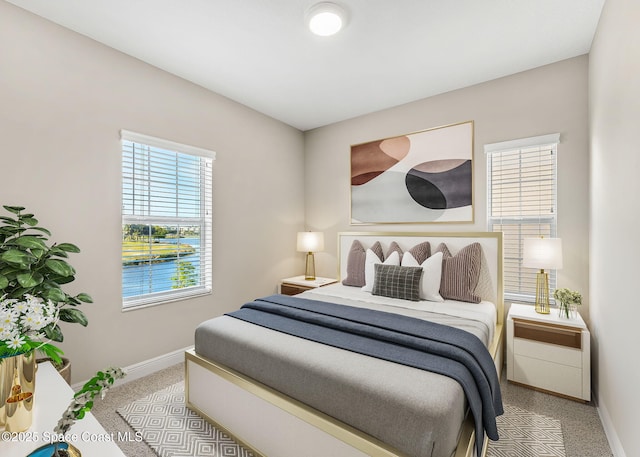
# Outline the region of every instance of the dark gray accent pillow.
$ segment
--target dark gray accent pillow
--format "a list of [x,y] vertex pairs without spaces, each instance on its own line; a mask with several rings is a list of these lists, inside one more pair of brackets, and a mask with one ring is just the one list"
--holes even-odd
[[452,256],[446,245],[442,243],[438,246],[434,252],[443,252],[442,274],[440,290],[440,294],[443,298],[474,303],[479,303],[482,298],[474,293],[477,286],[480,273],[482,250],[481,245],[477,242],[466,246],[459,251],[455,256]]
[[405,267],[396,265],[374,264],[375,276],[372,294],[393,298],[414,301],[419,301],[420,286],[420,282],[423,272],[422,267]]
[[[365,270],[366,250],[359,240],[354,240],[350,249],[347,260],[347,277],[342,282],[343,285],[350,286],[363,287],[365,284]],[[381,245],[377,240],[370,249],[383,261],[383,253]]]

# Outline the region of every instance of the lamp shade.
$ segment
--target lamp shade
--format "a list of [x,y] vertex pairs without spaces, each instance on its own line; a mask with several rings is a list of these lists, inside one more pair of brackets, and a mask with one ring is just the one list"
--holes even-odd
[[318,252],[324,250],[324,236],[322,232],[313,232],[310,231],[306,232],[298,232],[297,237],[297,251],[302,252]]
[[560,238],[524,238],[523,263],[524,267],[540,269],[561,269],[563,264],[562,251],[562,244]]

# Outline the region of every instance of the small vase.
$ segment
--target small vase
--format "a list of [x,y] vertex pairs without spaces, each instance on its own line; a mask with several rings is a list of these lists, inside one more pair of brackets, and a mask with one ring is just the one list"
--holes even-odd
[[4,427],[7,432],[22,432],[28,429],[32,423],[32,415],[35,387],[35,376],[37,368],[35,354],[31,352],[0,358],[0,427]]
[[574,303],[560,303],[558,313],[559,317],[567,319],[577,319],[577,305]]
[[64,442],[60,442],[50,443],[40,447],[28,454],[26,457],[81,457],[81,454],[79,450],[69,443],[62,441]]

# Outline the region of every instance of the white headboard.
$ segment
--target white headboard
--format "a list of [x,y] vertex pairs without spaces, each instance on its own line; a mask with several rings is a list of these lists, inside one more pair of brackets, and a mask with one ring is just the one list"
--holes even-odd
[[476,242],[481,244],[483,254],[481,270],[477,293],[484,298],[492,301],[496,304],[498,312],[498,322],[502,323],[504,319],[503,286],[503,259],[502,232],[443,232],[439,233],[419,232],[339,232],[338,237],[338,245],[339,267],[338,276],[341,282],[346,276],[348,254],[354,240],[359,240],[365,249],[370,248],[377,240],[381,243],[383,252],[387,253],[390,243],[395,241],[404,252],[421,242],[429,241],[433,250],[441,243],[445,243],[453,256],[466,245]]

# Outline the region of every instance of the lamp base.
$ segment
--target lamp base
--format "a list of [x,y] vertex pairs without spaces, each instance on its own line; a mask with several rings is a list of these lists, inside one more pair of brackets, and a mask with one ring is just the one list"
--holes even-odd
[[537,273],[536,282],[536,291],[535,312],[542,314],[550,314],[549,295],[549,287],[548,274],[542,269]]
[[315,271],[314,256],[313,252],[308,252],[306,259],[305,278],[305,280],[316,280]]

